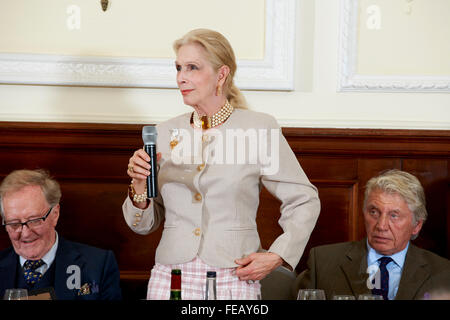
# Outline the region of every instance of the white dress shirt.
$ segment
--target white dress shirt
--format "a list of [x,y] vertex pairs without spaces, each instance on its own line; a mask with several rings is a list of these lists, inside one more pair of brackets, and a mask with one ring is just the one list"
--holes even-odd
[[[389,257],[394,260],[386,266],[389,273],[389,286],[388,299],[393,300],[397,294],[398,289],[401,278],[402,273],[406,255],[409,245],[409,241],[407,245],[403,250],[392,255],[385,257]],[[378,259],[384,256],[376,252],[367,242],[368,253],[367,258],[368,270],[371,270],[371,266],[375,266],[378,267],[380,263]]]
[[[49,251],[44,255],[42,259],[45,263],[43,265],[36,269],[36,271],[41,273],[43,276],[48,269],[49,269],[55,258],[58,245],[58,235],[56,231],[55,230],[56,237],[55,242]],[[20,257],[20,263],[23,269],[23,267],[25,262],[28,260],[21,256]]]

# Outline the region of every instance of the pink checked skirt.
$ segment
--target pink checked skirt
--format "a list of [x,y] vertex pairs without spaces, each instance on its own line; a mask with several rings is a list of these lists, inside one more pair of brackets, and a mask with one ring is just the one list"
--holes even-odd
[[156,263],[151,272],[151,276],[148,283],[147,300],[168,300],[170,297],[171,269],[181,269],[182,277],[182,300],[204,300],[206,281],[206,275],[207,271],[216,271],[217,275],[216,286],[217,284],[217,300],[258,300],[261,294],[261,287],[259,281],[253,283],[249,283],[242,281],[236,276],[232,274],[235,268],[224,268],[212,267],[204,263],[198,256],[191,261],[183,264],[165,265]]

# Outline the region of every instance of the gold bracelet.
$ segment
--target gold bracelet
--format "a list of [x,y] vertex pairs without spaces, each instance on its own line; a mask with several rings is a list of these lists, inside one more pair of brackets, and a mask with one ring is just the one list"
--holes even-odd
[[129,187],[131,197],[134,203],[141,203],[147,201],[147,189],[145,186],[144,192],[141,194],[137,194],[132,183],[131,183]]

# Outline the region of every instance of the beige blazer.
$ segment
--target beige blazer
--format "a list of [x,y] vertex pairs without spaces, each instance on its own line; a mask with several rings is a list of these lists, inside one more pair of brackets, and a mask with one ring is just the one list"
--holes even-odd
[[[236,267],[234,260],[260,250],[261,248],[256,222],[261,186],[265,186],[268,191],[282,202],[279,223],[284,233],[277,238],[267,251],[279,254],[293,269],[298,263],[319,215],[320,205],[317,189],[311,184],[282,134],[279,126],[272,116],[247,110],[236,109],[225,123],[219,127],[202,132],[190,126],[190,112],[157,125],[157,150],[162,153],[158,175],[159,196],[145,211],[134,207],[128,196],[123,203],[123,213],[128,226],[136,233],[145,235],[155,230],[164,221],[164,228],[161,239],[156,251],[156,262],[164,264],[176,264],[190,261],[197,255],[208,264],[220,267]],[[171,150],[171,141],[179,143]],[[273,156],[271,161],[264,160],[264,151],[267,158]],[[247,139],[241,140],[243,134],[247,135]]]
[[[366,283],[368,278],[367,269],[367,253],[366,238],[358,242],[348,242],[316,247],[310,250],[308,261],[308,268],[299,275],[294,286],[295,293],[302,288],[317,288],[325,290],[327,299],[331,299],[333,295],[340,294],[358,295],[364,293],[370,293]],[[423,299],[426,293],[430,294],[442,290],[450,291],[450,261],[433,253],[410,244],[405,260],[397,294],[395,300],[404,300]]]

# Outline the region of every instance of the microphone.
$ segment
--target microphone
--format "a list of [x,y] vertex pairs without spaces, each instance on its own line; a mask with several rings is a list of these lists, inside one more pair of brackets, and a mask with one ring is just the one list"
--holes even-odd
[[158,196],[157,173],[157,158],[156,151],[157,131],[155,126],[144,126],[142,130],[142,137],[144,144],[144,150],[150,157],[151,173],[147,178],[147,198],[154,198]]

